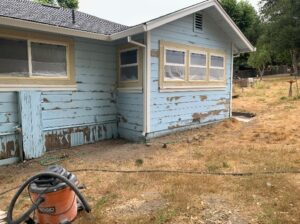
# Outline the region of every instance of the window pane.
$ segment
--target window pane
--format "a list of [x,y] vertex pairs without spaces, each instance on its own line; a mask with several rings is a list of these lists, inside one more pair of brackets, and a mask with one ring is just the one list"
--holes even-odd
[[185,68],[182,66],[165,66],[165,80],[180,80],[180,81],[184,80],[184,78]]
[[201,80],[201,81],[205,80],[206,76],[206,68],[192,67],[190,69],[189,80]]
[[191,65],[206,66],[206,55],[204,54],[191,53]]
[[121,69],[120,80],[123,81],[137,81],[138,79],[138,66],[131,66],[127,67],[122,67]]
[[211,56],[211,66],[216,67],[224,67],[224,57],[220,56]]
[[133,64],[137,63],[137,49],[133,49],[135,50],[125,51],[127,52],[121,52],[120,56],[121,58],[121,65]]
[[28,62],[27,41],[25,40],[16,40],[0,38],[0,76],[2,75],[6,75],[8,74],[18,76],[23,76],[28,75],[29,71],[28,66]]
[[224,69],[210,69],[210,80],[216,80],[214,81],[223,80],[224,78]]
[[185,52],[173,50],[166,50],[166,62],[168,63],[181,64],[185,64]]
[[67,75],[66,68],[66,47],[64,46],[47,44],[39,43],[31,43],[32,61],[32,75],[37,76],[52,76],[56,77],[61,76],[65,76]]

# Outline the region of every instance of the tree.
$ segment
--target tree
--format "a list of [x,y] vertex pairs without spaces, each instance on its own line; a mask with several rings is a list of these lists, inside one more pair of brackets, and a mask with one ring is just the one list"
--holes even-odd
[[61,7],[74,9],[78,9],[79,4],[78,0],[34,0],[35,2],[43,4],[57,5],[57,4]]
[[[257,39],[259,38],[261,31],[261,24],[260,19],[257,13],[252,5],[248,2],[244,0],[239,1],[235,0],[220,0],[220,2],[223,8],[249,40],[253,45],[256,45]],[[249,54],[241,54],[240,57],[234,59],[234,65],[239,68],[248,67],[249,67],[247,62],[248,60]]]
[[267,65],[267,64],[271,62],[271,56],[270,51],[267,46],[269,46],[265,43],[260,43],[260,41],[258,41],[258,43],[256,51],[251,53],[248,59],[248,64],[254,68],[255,68],[258,70],[260,78],[261,81],[262,79],[265,69]]
[[267,27],[267,32],[268,38],[272,47],[274,51],[278,52],[282,54],[282,52],[289,53],[292,62],[294,73],[298,75],[298,65],[300,58],[300,0],[262,0],[263,6],[261,12],[265,23]]

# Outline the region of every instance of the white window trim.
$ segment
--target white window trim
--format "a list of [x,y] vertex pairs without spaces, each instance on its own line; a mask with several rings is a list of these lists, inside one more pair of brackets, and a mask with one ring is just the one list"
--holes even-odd
[[[140,78],[139,71],[140,67],[139,69],[139,57],[140,57],[139,53],[139,49],[136,47],[132,47],[134,48],[130,48],[124,49],[119,51],[119,82],[122,83],[134,83],[139,82]],[[137,78],[139,79],[133,80],[121,80],[121,69],[123,68],[130,67],[134,67],[137,66],[137,72],[138,70]],[[125,52],[132,51],[132,50],[136,50],[137,52],[137,62],[135,63],[122,65],[121,62],[121,54]]]
[[[187,79],[186,78],[187,73],[186,75],[187,56],[187,50],[179,48],[172,47],[166,47],[164,50],[164,69],[163,80],[167,82],[183,82]],[[174,66],[183,67],[184,69],[184,78],[182,79],[166,79],[165,74],[165,66]],[[176,63],[168,63],[167,60],[167,53],[166,55],[167,50],[182,52],[184,52],[184,64]]]
[[[210,53],[209,56],[209,65],[208,80],[210,82],[224,82],[224,80],[226,79],[225,62],[226,64],[225,60],[226,58],[224,54],[222,54]],[[213,69],[224,70],[223,75],[223,79],[219,80],[211,80],[210,77],[210,69]],[[223,58],[223,65],[222,67],[214,66],[211,65],[212,60],[211,59],[212,56],[221,57]]]
[[[188,77],[188,81],[191,82],[204,82],[208,81],[208,52],[204,51],[202,51],[190,50],[189,53],[189,60]],[[206,70],[205,79],[203,80],[190,80],[190,68],[205,68]],[[191,62],[191,54],[201,54],[206,56],[206,65],[193,65]]]

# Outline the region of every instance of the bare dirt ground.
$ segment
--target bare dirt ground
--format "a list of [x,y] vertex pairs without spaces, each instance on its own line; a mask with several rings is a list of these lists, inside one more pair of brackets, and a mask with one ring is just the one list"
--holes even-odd
[[[133,144],[122,140],[106,141],[97,144],[80,147],[47,154],[45,157],[61,156],[65,158],[58,163],[70,170],[89,168],[128,170],[189,170],[211,172],[239,172],[294,171],[300,170],[300,122],[299,118],[300,102],[298,98],[288,98],[289,76],[266,77],[252,88],[234,88],[239,97],[233,101],[234,111],[243,111],[256,113],[257,117],[249,123],[243,123],[232,119],[219,123],[153,140],[148,145],[142,144]],[[224,176],[166,173],[121,173],[77,172],[78,179],[88,187],[83,192],[92,206],[92,214],[80,214],[75,223],[154,223],[158,224],[169,223],[192,223],[207,224],[228,223],[236,224],[259,223],[300,223],[300,174],[281,174],[242,176]],[[12,188],[37,172],[46,168],[40,164],[40,159],[24,163],[0,168],[0,192]],[[0,210],[5,210],[14,192],[9,193],[0,197]],[[21,212],[30,202],[25,193],[16,209]]]

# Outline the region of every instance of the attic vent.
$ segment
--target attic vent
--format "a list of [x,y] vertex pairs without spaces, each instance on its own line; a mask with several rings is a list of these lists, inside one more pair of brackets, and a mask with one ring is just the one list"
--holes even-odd
[[203,18],[202,14],[198,13],[195,13],[194,18],[194,32],[201,32],[203,29]]

